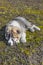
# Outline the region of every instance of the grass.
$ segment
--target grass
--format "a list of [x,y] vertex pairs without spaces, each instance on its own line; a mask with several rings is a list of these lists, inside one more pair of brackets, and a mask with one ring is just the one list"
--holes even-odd
[[[3,0],[2,1],[0,0],[0,2],[1,4],[0,4],[0,14],[1,16],[0,16],[0,50],[1,52],[0,52],[0,56],[1,57],[0,60],[1,62],[0,63],[1,65],[20,65],[20,64],[23,64],[23,65],[32,65],[32,61],[31,61],[31,64],[30,61],[28,61],[29,59],[28,60],[29,56],[32,56],[32,54],[34,54],[34,53],[40,53],[40,50],[36,48],[39,48],[41,45],[43,41],[43,10],[37,9],[38,10],[34,9],[31,6],[28,6],[25,4],[23,3],[19,3],[18,6],[17,5],[14,5],[13,4],[9,2],[7,0],[4,2]],[[10,20],[14,19],[16,16],[22,16],[29,20],[28,21],[32,22],[33,24],[35,24],[40,27],[41,30],[40,32],[39,31],[36,31],[34,33],[32,33],[29,31],[26,32],[27,36],[26,39],[27,39],[27,43],[26,44],[22,44],[20,43],[20,44],[14,46],[14,47],[10,47],[6,45],[6,43],[4,38],[4,29],[3,28]],[[34,64],[34,62],[33,62],[33,65],[36,65],[36,64]],[[37,63],[38,65],[41,63],[38,64],[38,62]],[[43,65],[43,62],[42,62],[42,65]],[[10,60],[8,61],[8,60]],[[37,50],[36,50],[37,49]],[[38,50],[38,51],[37,50]],[[37,52],[36,51],[37,51]],[[40,61],[41,61],[41,60]]]

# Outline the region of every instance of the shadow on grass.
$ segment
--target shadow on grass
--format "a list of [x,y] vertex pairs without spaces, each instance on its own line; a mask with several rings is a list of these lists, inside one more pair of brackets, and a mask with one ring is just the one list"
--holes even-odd
[[1,41],[6,42],[5,39],[5,27],[7,26],[3,26],[0,30],[0,43]]

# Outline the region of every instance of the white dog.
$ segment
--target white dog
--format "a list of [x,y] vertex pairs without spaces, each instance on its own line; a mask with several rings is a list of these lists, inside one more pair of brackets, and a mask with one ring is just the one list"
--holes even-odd
[[34,25],[33,25],[24,18],[22,17],[16,17],[15,19],[11,21],[6,25],[5,32],[5,37],[8,42],[8,44],[12,45],[11,46],[15,43],[19,43],[20,42],[25,43],[26,41],[26,30],[30,30],[32,32],[36,31],[34,30],[39,30],[40,32],[40,28]]

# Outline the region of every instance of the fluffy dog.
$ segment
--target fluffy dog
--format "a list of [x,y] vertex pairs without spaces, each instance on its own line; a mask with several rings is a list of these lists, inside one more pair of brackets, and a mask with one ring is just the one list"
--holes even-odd
[[26,30],[30,30],[32,32],[36,31],[34,30],[39,30],[40,32],[40,28],[32,24],[24,18],[22,17],[16,17],[15,19],[11,21],[6,25],[5,32],[5,39],[9,42],[7,43],[11,45],[11,46],[15,43],[19,43],[20,42],[25,43],[26,41]]

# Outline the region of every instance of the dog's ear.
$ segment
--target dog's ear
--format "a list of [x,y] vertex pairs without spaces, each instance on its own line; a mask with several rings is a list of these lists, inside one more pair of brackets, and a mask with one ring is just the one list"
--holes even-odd
[[12,27],[10,26],[8,28],[10,32],[12,29]]
[[7,26],[6,29],[7,32],[10,33],[12,29],[12,26]]

